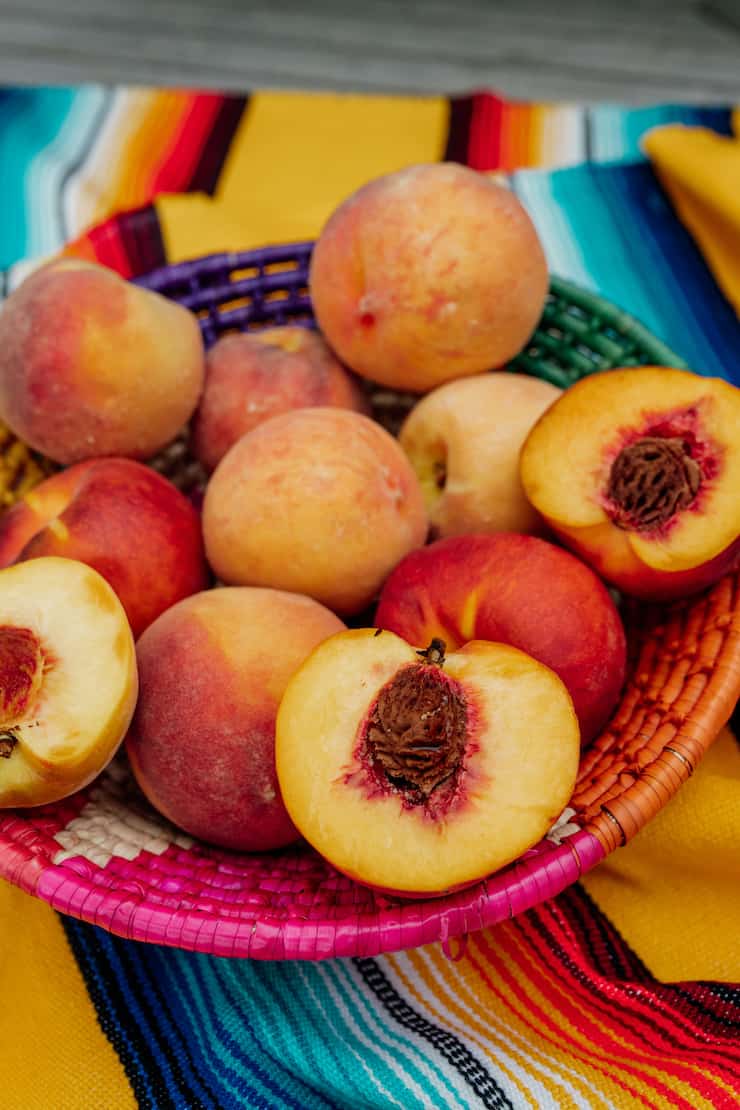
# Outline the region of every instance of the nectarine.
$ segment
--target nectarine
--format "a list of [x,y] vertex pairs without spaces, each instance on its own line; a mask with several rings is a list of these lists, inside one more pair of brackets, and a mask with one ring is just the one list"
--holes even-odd
[[520,472],[526,495],[563,541],[623,592],[642,599],[666,600],[689,595],[710,585],[735,565],[740,555],[740,390],[722,380],[704,378],[684,370],[643,366],[597,373],[571,386],[533,427],[521,451]]
[[605,724],[615,705],[624,682],[626,663],[626,639],[619,614],[605,586],[586,564],[551,543],[533,536],[502,533],[449,537],[410,554],[393,571],[383,587],[374,623],[418,644],[436,636],[445,639],[451,651],[471,640],[501,641],[521,649],[555,671],[563,681],[573,701],[585,745]]
[[199,593],[175,605],[150,626],[137,643],[141,691],[126,748],[137,782],[153,805],[169,819],[190,834],[223,847],[247,851],[263,851],[284,846],[299,837],[283,806],[275,773],[274,732],[278,704],[290,677],[314,647],[345,626],[332,613],[308,598],[272,590],[241,588],[222,588]]
[[435,895],[473,883],[508,863],[537,842],[559,816],[572,793],[579,761],[579,730],[569,695],[555,674],[520,651],[501,644],[474,642],[445,657],[443,641],[433,641],[427,650],[417,650],[392,633],[361,628],[337,634],[318,647],[290,680],[281,702],[276,729],[276,763],[282,795],[291,818],[307,840],[340,871],[361,882],[397,894]]
[[0,808],[36,806],[58,801],[88,784],[107,765],[123,739],[133,713],[137,694],[137,673],[133,639],[124,611],[113,590],[96,571],[74,560],[49,557],[0,570]]
[[502,366],[523,348],[540,318],[548,287],[547,264],[537,233],[523,205],[512,192],[482,174],[453,163],[414,166],[373,180],[353,194],[335,211],[320,234],[312,256],[309,281],[316,318],[328,342],[346,364],[364,377],[397,389],[423,392],[449,380]]
[[43,556],[58,556],[81,560],[99,571],[119,595],[136,637],[161,613],[183,597],[203,589],[208,581],[199,518],[191,503],[168,481],[140,463],[126,459],[106,458],[79,463],[45,480],[0,517],[0,566]]

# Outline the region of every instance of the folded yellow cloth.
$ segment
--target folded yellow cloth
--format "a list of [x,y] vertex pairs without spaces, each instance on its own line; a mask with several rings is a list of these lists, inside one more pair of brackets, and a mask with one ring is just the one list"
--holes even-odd
[[740,759],[740,744],[726,727],[709,750],[691,779],[629,844],[613,853],[583,880],[584,886],[655,977],[662,981],[705,980],[740,981]]
[[356,189],[372,178],[417,162],[437,161],[443,156],[449,104],[443,97],[400,97],[294,93],[262,91],[251,96],[247,119],[235,136],[213,197],[200,194],[167,194],[155,199],[169,262],[177,262],[211,252],[237,250],[316,237],[333,209]]
[[732,116],[733,137],[724,136],[708,129],[677,124],[655,128],[643,137],[642,145],[682,221],[695,240],[721,288],[740,315],[740,107]]

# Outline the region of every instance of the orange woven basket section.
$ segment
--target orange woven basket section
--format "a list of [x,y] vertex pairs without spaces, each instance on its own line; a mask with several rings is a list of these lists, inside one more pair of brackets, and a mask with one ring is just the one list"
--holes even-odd
[[633,837],[654,816],[687,779],[730,716],[740,694],[740,572],[725,576],[711,591],[687,601],[659,607],[629,602],[624,613],[630,655],[628,681],[618,708],[610,724],[583,755],[572,805],[588,830],[598,838],[607,853]]
[[[557,893],[633,836],[667,803],[693,771],[731,714],[740,695],[740,569],[700,596],[668,605],[625,604],[622,611],[628,640],[628,679],[611,723],[583,754],[567,824],[503,870],[469,889],[437,899],[401,901],[355,885],[303,844],[260,857],[229,853],[182,837],[149,809],[119,758],[94,786],[55,806],[0,814],[0,875],[60,909],[128,937],[228,956],[316,959],[329,956],[370,955],[457,936],[518,913]],[[306,286],[311,244],[294,244],[247,253],[215,256],[166,268],[138,280],[196,311],[207,346],[231,329],[297,323],[312,326],[311,304]],[[586,373],[630,364],[682,365],[681,360],[631,317],[594,295],[555,278],[538,331],[511,368],[565,385]],[[42,478],[48,465],[0,428],[0,504],[9,504]],[[203,478],[188,456],[183,437],[152,463],[186,491]],[[394,430],[412,399],[379,389],[371,394],[376,419]],[[109,821],[116,832],[84,842],[91,826]],[[126,831],[149,829],[145,843]],[[85,836],[75,831],[92,811]]]

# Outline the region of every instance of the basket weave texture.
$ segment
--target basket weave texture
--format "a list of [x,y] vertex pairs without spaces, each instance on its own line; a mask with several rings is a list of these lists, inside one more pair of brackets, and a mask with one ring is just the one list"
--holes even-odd
[[[556,894],[637,833],[684,783],[731,714],[740,693],[740,574],[733,573],[693,600],[661,606],[627,603],[623,610],[629,646],[628,680],[612,721],[584,754],[565,822],[515,863],[469,889],[437,899],[402,901],[370,891],[341,876],[305,844],[268,855],[233,854],[190,840],[154,813],[139,793],[121,756],[91,787],[57,805],[0,815],[0,875],[61,910],[127,937],[221,955],[273,959],[371,955],[441,940],[448,950],[451,939],[512,916]],[[306,279],[312,244],[302,243],[237,254],[212,256],[162,269],[137,280],[196,311],[207,346],[228,330],[292,323],[314,326]],[[648,364],[682,366],[683,362],[633,318],[596,296],[555,277],[538,331],[510,368],[566,386],[584,374],[620,366]],[[4,498],[7,504],[44,475],[44,464],[6,432],[0,450],[13,480]],[[183,438],[153,464],[187,488],[198,482]],[[413,400],[379,388],[371,393],[376,418],[394,431]]]

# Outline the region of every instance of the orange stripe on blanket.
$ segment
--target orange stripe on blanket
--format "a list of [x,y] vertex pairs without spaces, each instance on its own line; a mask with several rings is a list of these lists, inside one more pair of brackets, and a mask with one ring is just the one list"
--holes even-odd
[[203,93],[194,96],[182,94],[186,98],[182,103],[176,126],[174,121],[169,143],[161,149],[161,156],[149,182],[149,196],[153,197],[162,192],[178,192],[186,190],[190,184],[224,99],[221,95]]
[[[485,988],[495,994],[506,1008],[509,1021],[514,1015],[526,1027],[529,1033],[553,1049],[559,1062],[577,1060],[609,1104],[626,1093],[637,1101],[639,1087],[615,1071],[613,1058],[607,1053],[595,1050],[588,1037],[579,1035],[580,1031],[569,1023],[568,1029],[564,1028],[558,1012],[544,1000],[541,994],[507,949],[508,933],[511,927],[507,924],[498,927],[493,937],[486,932],[471,938],[469,945],[469,957]],[[526,966],[530,972],[535,971],[534,964]],[[495,986],[496,982],[503,984],[500,988]]]
[[[625,1037],[623,1023],[613,1024],[597,1015],[594,1007],[575,1002],[573,996],[574,977],[568,976],[563,962],[557,962],[557,974],[540,959],[536,965],[532,959],[532,948],[518,936],[516,927],[511,927],[501,939],[496,949],[506,956],[509,972],[518,985],[521,998],[537,1004],[541,1014],[550,1016],[548,1023],[553,1031],[565,1032],[564,1021],[569,1031],[565,1039],[591,1057],[608,1063],[630,1081],[636,1091],[653,1099],[653,1104],[667,1108],[679,1107],[683,1110],[713,1110],[717,1103],[696,1099],[700,1092],[719,1091],[711,1081],[704,1080],[699,1088],[691,1081],[695,1076],[701,1080],[701,1074],[698,1069],[672,1062],[670,1069],[665,1066],[665,1061],[655,1062],[645,1051],[644,1043],[635,1038],[632,1042]],[[482,937],[480,946],[490,960],[494,954]]]

